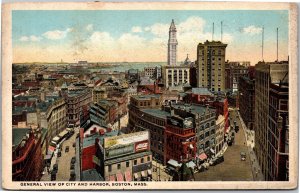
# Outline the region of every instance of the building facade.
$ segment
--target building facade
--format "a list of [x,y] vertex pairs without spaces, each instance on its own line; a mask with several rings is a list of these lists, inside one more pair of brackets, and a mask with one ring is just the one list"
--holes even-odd
[[101,87],[98,87],[94,88],[92,93],[93,97],[93,102],[98,102],[98,101],[103,99],[107,99],[107,93],[105,88]]
[[174,116],[168,116],[167,119],[167,123],[165,132],[166,152],[166,160],[168,160],[172,159],[177,161],[178,162],[182,162],[183,160],[190,161],[194,159],[196,155],[196,149],[195,130],[193,122],[193,118],[190,117],[186,118],[182,118],[178,116],[172,115]]
[[128,126],[131,132],[139,131],[148,130],[150,134],[150,144],[151,150],[155,159],[164,164],[165,160],[165,143],[164,139],[165,131],[166,119],[171,113],[161,110],[162,100],[160,95],[140,95],[138,96],[131,97],[129,108],[129,122]]
[[104,138],[103,151],[104,166],[103,175],[106,181],[152,181],[152,154],[150,150],[149,134],[148,131],[143,131],[139,132]]
[[13,137],[12,166],[12,181],[39,181],[42,175],[43,166],[43,160],[42,149],[41,147],[43,138],[43,134],[41,129],[36,129],[36,130],[21,128],[23,129],[13,129],[12,132]]
[[[82,91],[70,91],[65,95],[65,99],[67,103],[67,115],[68,123],[75,124],[73,125],[79,126],[80,124],[88,119],[88,112],[89,106],[93,99],[92,98],[92,93],[90,89],[86,89]],[[84,119],[81,119],[81,117],[84,117]]]
[[190,68],[186,66],[165,66],[163,69],[163,77],[164,83],[166,88],[174,87],[178,87],[178,86],[182,87],[190,84]]
[[239,78],[238,88],[239,92],[239,108],[240,114],[244,122],[248,129],[253,130],[254,126],[255,110],[255,80],[245,76]]
[[172,21],[169,29],[169,33],[168,48],[168,65],[171,66],[176,66],[177,64],[177,46],[178,44],[176,36],[177,31],[176,28],[174,21],[173,19]]
[[193,104],[194,105],[188,104],[176,104],[172,105],[172,109],[174,109],[174,113],[175,115],[179,115],[181,117],[192,117],[194,121],[195,129],[195,134],[197,154],[199,155],[203,153],[210,153],[212,149],[214,151],[215,151],[216,139],[216,110],[210,107]]
[[289,89],[287,81],[283,79],[279,84],[271,84],[270,87],[269,119],[268,134],[268,165],[267,172],[268,170],[267,180],[278,181],[288,181],[289,177],[288,163],[289,159],[289,118],[288,107]]
[[271,150],[271,146],[278,147],[277,140],[273,140],[274,135],[270,137],[270,133],[275,133],[282,128],[278,128],[277,126],[271,126],[272,129],[270,129],[270,113],[274,113],[274,110],[270,111],[270,84],[279,84],[287,76],[288,68],[288,64],[287,60],[282,62],[259,62],[255,67],[255,120],[254,124],[255,138],[255,145],[254,149],[263,174],[266,181],[267,180],[272,180],[269,175],[270,167],[272,167],[269,162],[269,157],[274,158]]
[[227,44],[223,44],[222,42],[218,41],[211,41],[213,42],[206,41],[206,42],[198,44],[197,51],[198,76],[198,82],[197,87],[206,87],[210,89],[212,91],[225,91],[225,60],[226,50]]
[[244,61],[227,61],[225,64],[226,71],[225,78],[226,85],[225,89],[228,89],[234,92],[238,91],[238,85],[240,76],[241,77],[248,76],[248,69],[250,65],[250,62]]

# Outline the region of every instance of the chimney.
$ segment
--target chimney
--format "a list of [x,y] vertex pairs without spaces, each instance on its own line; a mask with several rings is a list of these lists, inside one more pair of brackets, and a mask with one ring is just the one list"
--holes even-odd
[[174,116],[175,115],[174,110],[175,109],[171,108],[171,116]]
[[40,99],[43,103],[45,100],[45,92],[43,90],[40,95]]

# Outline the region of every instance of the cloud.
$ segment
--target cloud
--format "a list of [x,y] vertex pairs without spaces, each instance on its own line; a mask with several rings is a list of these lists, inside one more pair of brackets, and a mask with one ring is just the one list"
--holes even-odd
[[93,31],[93,24],[90,24],[86,26],[86,30],[89,31]]
[[133,26],[135,27],[132,27],[131,31],[134,33],[141,33],[142,32],[142,28],[138,26]]
[[19,40],[23,42],[29,41],[29,37],[26,36],[22,36]]
[[62,39],[66,37],[68,33],[72,31],[72,28],[67,28],[66,30],[62,31],[60,30],[48,31],[43,34],[43,36],[47,38],[48,39],[53,40],[57,40]]
[[107,32],[101,32],[97,31],[95,32],[90,36],[89,41],[90,39],[90,44],[96,44],[101,46],[102,45],[106,45],[108,46],[114,44],[114,40],[115,41],[113,37],[111,37],[111,35]]
[[22,36],[19,40],[23,42],[28,42],[29,41],[33,42],[37,42],[41,40],[43,38],[33,35],[29,36]]
[[[44,36],[50,36],[55,39],[63,38],[70,32],[71,41],[68,46],[65,46],[65,51],[58,45],[56,45],[57,50],[61,50],[64,54],[60,53],[56,55],[62,55],[64,61],[73,61],[78,59],[99,62],[99,61],[112,62],[126,61],[130,62],[145,61],[167,61],[168,36],[170,23],[156,23],[145,27],[135,26],[131,28],[131,32],[122,34],[115,36],[106,31],[94,31],[88,33],[80,27],[69,28],[64,31],[57,30],[45,33]],[[207,40],[211,40],[212,35],[210,31],[209,32],[205,32],[206,22],[203,18],[194,16],[195,17],[190,17],[181,22],[175,22],[177,30],[178,49],[177,54],[179,63],[185,59],[188,53],[191,60],[196,60],[196,52],[198,43],[203,42]],[[225,32],[223,34],[223,41],[226,43],[230,43],[233,39],[233,35]],[[43,50],[53,53],[55,49],[54,47]],[[92,23],[83,27],[84,29],[91,28]],[[23,58],[27,57],[24,53]],[[215,40],[219,40],[216,37]]]
[[30,40],[35,42],[38,41],[39,41],[43,38],[32,35],[31,37],[30,35]]
[[253,35],[260,34],[262,32],[262,28],[261,27],[257,27],[253,25],[250,26],[242,28],[241,32],[245,34]]

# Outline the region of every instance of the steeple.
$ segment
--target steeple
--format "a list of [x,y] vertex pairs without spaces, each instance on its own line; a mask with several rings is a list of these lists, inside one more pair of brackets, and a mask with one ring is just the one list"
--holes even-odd
[[174,20],[173,18],[170,26],[169,31],[175,31],[176,33],[176,27],[174,21]]
[[168,65],[175,66],[176,66],[177,54],[177,46],[178,44],[176,36],[176,32],[177,32],[175,24],[173,18],[169,29],[169,33],[168,48]]

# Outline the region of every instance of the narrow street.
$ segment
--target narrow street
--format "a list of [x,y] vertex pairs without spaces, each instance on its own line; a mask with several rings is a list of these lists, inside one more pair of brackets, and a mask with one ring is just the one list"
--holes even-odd
[[[51,172],[54,164],[57,163],[58,165],[58,171],[56,175],[56,181],[69,181],[70,177],[70,165],[72,157],[75,157],[75,147],[73,147],[73,144],[75,141],[77,133],[79,132],[78,129],[75,129],[75,133],[68,139],[64,141],[61,145],[62,146],[61,157],[58,157],[57,155],[57,151],[55,151],[55,157],[51,158],[54,159],[51,165],[50,169],[50,173],[47,172],[42,176],[41,181],[51,181]],[[69,147],[69,152],[65,152],[65,150],[68,145]]]
[[[250,158],[248,149],[246,145],[246,139],[245,134],[241,126],[240,119],[236,118],[236,113],[230,110],[230,116],[231,124],[232,126],[235,120],[240,129],[235,135],[235,139],[233,145],[228,147],[224,155],[224,162],[215,166],[210,166],[209,169],[204,171],[205,172],[196,173],[195,176],[196,181],[253,181],[253,175],[251,167]],[[244,161],[241,160],[241,152],[246,152],[246,160]]]

